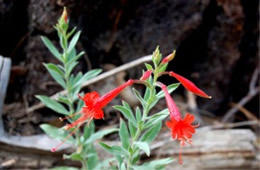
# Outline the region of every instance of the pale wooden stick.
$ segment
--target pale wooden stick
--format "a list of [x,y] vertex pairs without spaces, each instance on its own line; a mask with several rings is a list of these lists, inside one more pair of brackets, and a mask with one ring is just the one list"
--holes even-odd
[[258,65],[254,72],[249,85],[249,89],[248,94],[239,101],[236,106],[232,108],[226,113],[222,119],[222,123],[223,122],[233,121],[234,117],[234,115],[239,109],[239,108],[243,106],[247,103],[255,96],[259,93],[260,90],[258,85],[256,88],[256,84],[258,79],[259,70]]
[[[112,70],[106,72],[94,78],[83,83],[82,88],[90,85],[91,84],[95,83],[103,79],[107,78],[125,70],[126,70],[141,64],[145,62],[149,62],[152,61],[152,55],[148,55],[141,58],[135,60],[131,62],[124,64],[123,65],[116,68]],[[44,107],[45,105],[43,103],[39,103],[37,104],[32,106],[27,109],[27,113],[29,113]],[[68,92],[64,90],[60,92],[59,92],[52,96],[50,97],[56,101],[59,95],[63,95],[67,93]]]
[[243,126],[255,126],[260,127],[260,122],[256,120],[251,120],[253,121],[245,121],[233,123],[221,123],[214,125],[206,126],[199,128],[202,129],[209,129],[207,130],[214,129],[230,129]]

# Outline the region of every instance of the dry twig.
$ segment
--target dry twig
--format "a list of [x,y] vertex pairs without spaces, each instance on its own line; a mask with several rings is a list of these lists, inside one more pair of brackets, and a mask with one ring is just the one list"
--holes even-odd
[[[83,83],[82,87],[85,87],[89,85],[97,82],[101,80],[109,77],[120,72],[136,66],[141,64],[145,62],[150,62],[152,59],[152,55],[148,55],[128,63],[127,63],[112,70],[104,73],[92,79],[87,81],[88,82]],[[45,105],[43,103],[39,103],[33,106],[28,108],[27,111],[29,113],[44,107]],[[56,101],[59,95],[64,95],[68,92],[64,90],[60,92],[59,92],[52,96],[50,97]]]
[[245,121],[233,123],[221,123],[214,125],[207,126],[200,128],[203,129],[228,129],[235,128],[243,126],[256,126],[260,127],[260,122],[256,120],[252,120],[254,121]]
[[239,109],[239,108],[243,106],[247,103],[255,96],[259,93],[259,86],[256,86],[258,78],[259,72],[259,70],[258,65],[254,72],[249,85],[249,91],[247,95],[240,100],[236,106],[232,108],[226,113],[222,119],[222,123],[223,122],[233,121],[234,117],[234,115]]
[[[250,120],[255,120],[259,121],[259,119],[252,113],[248,110],[242,106],[238,109]],[[231,105],[233,107],[237,107],[237,104],[232,102]]]

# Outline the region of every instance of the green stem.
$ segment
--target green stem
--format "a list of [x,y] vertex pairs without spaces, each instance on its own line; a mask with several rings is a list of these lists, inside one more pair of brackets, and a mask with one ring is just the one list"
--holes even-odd
[[[65,80],[67,93],[67,97],[69,101],[68,105],[69,109],[69,113],[72,114],[73,114],[75,110],[74,111],[73,94],[71,94],[71,90],[70,86],[71,86],[69,81],[71,76],[69,72],[68,71],[67,58],[68,57],[67,50],[67,46],[65,46],[64,50],[63,48],[64,63],[63,61],[64,66],[64,70],[65,74],[64,78]],[[81,154],[82,150],[82,144],[80,140],[80,132],[78,129],[75,133],[75,135],[77,143],[77,153]],[[87,160],[83,160],[81,161],[80,161],[82,165],[82,169],[84,170],[88,170]],[[66,34],[63,35],[66,41],[67,41]]]
[[[136,149],[134,148],[133,147],[135,141],[136,143],[136,141],[139,137],[142,131],[142,130],[139,126],[137,130],[137,131],[134,137],[133,138],[131,145],[132,150]],[[132,164],[131,162],[132,158],[134,152],[130,152],[130,153],[127,164],[127,170],[130,170],[130,168]]]
[[[135,148],[132,147],[134,147],[134,143],[136,142],[140,135],[143,129],[141,129],[143,128],[138,126],[137,131],[135,135],[132,140],[131,145],[132,153],[131,151],[127,162],[127,170],[130,170],[132,163],[131,164],[133,154],[135,153],[133,152]],[[148,100],[147,104],[143,111],[142,120],[145,121],[150,109],[149,109],[152,102],[153,97],[154,99],[154,94],[152,94]],[[152,89],[150,90],[152,91],[154,90],[156,81],[157,81],[158,76],[157,73],[154,77],[154,81],[152,85],[152,87],[147,87]],[[138,150],[140,150],[139,148]]]

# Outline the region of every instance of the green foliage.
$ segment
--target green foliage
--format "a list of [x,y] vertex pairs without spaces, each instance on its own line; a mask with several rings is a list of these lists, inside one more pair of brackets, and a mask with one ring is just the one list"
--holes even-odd
[[162,124],[161,122],[160,122],[156,124],[151,127],[144,133],[140,139],[140,141],[144,141],[150,143],[154,140],[160,131]]
[[[170,115],[168,109],[164,109],[150,116],[150,111],[165,94],[162,90],[156,93],[157,80],[160,75],[167,69],[168,63],[161,64],[162,55],[161,54],[158,46],[153,54],[152,59],[154,66],[149,64],[145,63],[147,70],[152,70],[153,74],[148,79],[144,81],[146,88],[144,95],[142,96],[140,92],[133,88],[133,92],[142,106],[142,110],[138,107],[136,108],[134,113],[131,107],[124,100],[121,105],[114,106],[115,109],[121,112],[124,117],[129,121],[126,124],[121,118],[120,123],[119,135],[121,143],[121,146],[110,146],[100,142],[100,144],[105,150],[114,155],[116,159],[118,164],[117,169],[138,170],[151,170],[164,169],[165,165],[169,164],[173,160],[169,158],[148,162],[141,165],[136,165],[140,157],[140,151],[145,152],[147,156],[150,156],[150,150],[149,145],[158,135],[160,131],[162,126],[162,121]],[[169,93],[173,92],[179,85],[179,83],[175,83],[168,86],[167,87]]]
[[[153,65],[145,63],[146,69],[154,72],[146,81],[140,80],[134,81],[146,85],[144,96],[134,88],[133,92],[140,103],[142,107],[138,107],[133,111],[129,104],[124,101],[119,105],[113,107],[120,112],[128,122],[121,119],[119,128],[114,128],[106,129],[95,132],[95,127],[93,121],[88,125],[85,125],[82,136],[79,125],[71,129],[76,131],[73,135],[69,135],[69,131],[46,124],[41,124],[41,129],[48,135],[53,138],[67,142],[76,146],[76,151],[69,155],[64,155],[64,159],[70,159],[82,162],[82,168],[94,170],[107,169],[133,170],[145,170],[162,169],[173,160],[168,158],[149,162],[140,165],[136,165],[141,156],[140,152],[144,152],[148,156],[150,156],[150,149],[149,145],[157,136],[162,126],[162,122],[169,114],[168,108],[157,113],[150,115],[151,110],[164,95],[163,91],[155,91],[158,85],[157,80],[167,69],[168,63],[162,62],[161,64],[162,56],[158,46],[153,53],[152,59]],[[84,74],[80,72],[73,75],[73,70],[78,64],[78,59],[86,53],[84,52],[77,52],[76,45],[80,38],[81,31],[76,31],[76,27],[69,31],[69,24],[67,18],[67,13],[65,8],[62,16],[55,26],[59,38],[60,48],[56,48],[52,42],[46,37],[42,36],[41,39],[47,48],[55,58],[59,60],[60,65],[56,65],[52,63],[43,64],[52,77],[66,92],[66,94],[60,94],[55,100],[49,97],[41,95],[35,96],[49,108],[58,113],[68,116],[68,121],[73,122],[83,115],[78,114],[84,105],[84,101],[78,99],[79,92],[83,83],[95,77],[101,73],[101,69],[93,69]],[[110,146],[102,142],[99,143],[102,148],[113,155],[114,158],[102,161],[100,161],[94,146],[94,142],[101,139],[105,136],[118,131],[121,144],[118,146]],[[179,86],[179,82],[168,86],[169,94]],[[63,169],[68,170],[75,170],[75,168],[69,167],[56,167],[55,170]],[[118,164],[111,164],[116,161]]]
[[155,160],[148,163],[144,163],[144,164],[139,166],[135,165],[136,166],[132,166],[134,170],[164,170],[166,165],[171,164],[169,163],[173,162],[173,159],[171,158],[165,158],[163,159]]
[[146,119],[147,121],[144,126],[144,129],[148,128],[155,125],[160,122],[164,120],[168,115],[169,117],[169,113],[168,109],[165,109],[161,111],[160,112],[155,114],[151,116],[148,116]]
[[126,156],[128,155],[128,151],[123,148],[124,147],[116,146],[110,146],[104,143],[100,142],[99,144],[107,151],[112,154],[115,155],[122,156]]
[[[61,53],[47,37],[43,36],[41,38],[43,42],[48,49],[54,57],[60,61],[61,65],[56,65],[52,63],[43,64],[53,78],[67,93],[58,95],[57,100],[52,99],[49,97],[41,95],[36,96],[39,100],[49,108],[56,112],[70,117],[72,118],[68,118],[69,123],[74,121],[82,115],[77,114],[73,117],[72,114],[78,113],[84,105],[83,101],[78,99],[78,94],[80,90],[83,83],[95,77],[101,73],[101,69],[95,69],[91,70],[84,74],[80,72],[76,74],[77,75],[72,74],[73,70],[78,64],[78,59],[86,53],[84,51],[77,53],[76,48],[75,48],[80,36],[81,31],[76,32],[76,28],[74,28],[68,32],[69,24],[67,19],[66,21],[67,15],[66,8],[65,8],[62,16],[58,21],[58,22],[55,26],[59,39],[61,49]],[[75,145],[77,148],[76,152],[69,155],[64,155],[64,158],[67,159],[76,160],[81,162],[83,167],[88,167],[89,169],[93,169],[97,166],[98,162],[98,157],[95,149],[93,144],[96,140],[100,139],[104,136],[119,130],[114,128],[112,129],[108,129],[97,132],[95,132],[95,127],[92,122],[89,127],[87,126],[84,127],[84,131],[82,136],[80,136],[80,129],[75,129],[76,127],[72,129],[76,131],[73,135],[69,136],[69,130],[67,131],[62,128],[57,128],[46,124],[42,124],[41,127],[44,132],[51,137],[62,141],[66,140],[66,142]],[[71,170],[76,168],[66,167],[57,167],[53,169],[66,169]]]
[[41,95],[36,95],[36,99],[37,97],[40,101],[41,99],[41,102],[45,104],[46,106],[47,107],[53,110],[58,113],[65,115],[69,115],[69,113],[65,107],[61,104],[58,102],[54,100],[49,97]]
[[62,57],[61,59],[61,55],[53,44],[47,37],[43,36],[41,38],[43,42],[45,45],[49,50],[56,58],[62,62],[63,62]]
[[120,122],[120,128],[119,132],[120,140],[122,143],[123,149],[124,147],[127,151],[128,149],[130,144],[129,139],[129,135],[127,127],[124,121],[121,119]]
[[[68,132],[61,128],[57,128],[53,126],[46,124],[41,124],[40,127],[46,134],[52,138],[60,140],[64,140],[69,134]],[[71,135],[66,141],[66,142],[71,144],[75,144],[75,140]]]
[[120,105],[114,106],[115,109],[121,112],[124,116],[124,117],[130,121],[131,121],[132,125],[135,125],[133,126],[137,127],[137,123],[132,111],[132,110],[128,104],[123,101],[123,106],[118,106]]
[[91,135],[90,137],[86,138],[87,139],[85,143],[86,144],[91,144],[95,141],[102,138],[107,135],[115,132],[119,130],[116,128],[110,128],[112,129],[107,129],[101,130]]
[[61,166],[60,167],[56,167],[49,169],[52,170],[78,170],[78,168],[73,167],[69,167]]
[[134,145],[138,146],[137,147],[145,152],[147,156],[150,156],[150,151],[149,144],[146,142],[134,142]]
[[[169,93],[173,92],[175,90],[179,87],[180,83],[175,83],[173,84],[172,84],[168,86],[167,87]],[[159,99],[163,98],[165,95],[162,90],[160,92],[156,94],[156,97]]]

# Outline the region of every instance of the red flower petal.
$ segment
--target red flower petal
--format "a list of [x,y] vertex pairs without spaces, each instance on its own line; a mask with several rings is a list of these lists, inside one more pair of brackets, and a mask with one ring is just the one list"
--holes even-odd
[[99,109],[96,109],[94,112],[94,116],[92,116],[96,119],[102,119],[104,116],[103,110]]
[[134,81],[130,79],[131,80],[129,80],[123,84],[109,92],[103,96],[98,99],[97,104],[100,108],[103,108],[105,106],[112,100],[123,90],[128,86],[132,85]]
[[188,114],[187,113],[183,120],[183,122],[185,122],[187,124],[192,124],[190,123],[194,122],[195,118],[194,115]]
[[[57,148],[61,146],[67,139],[75,133],[75,132],[80,126],[81,125],[87,121],[88,121],[88,125],[89,125],[92,119],[100,119],[104,117],[104,112],[103,114],[102,108],[108,104],[114,98],[126,87],[133,84],[134,81],[133,80],[129,80],[129,81],[109,92],[103,96],[101,98],[100,96],[97,92],[93,91],[95,92],[86,93],[83,98],[79,95],[78,94],[79,98],[85,102],[85,106],[83,106],[82,111],[82,116],[75,121],[70,124],[66,125],[65,128],[67,130],[75,127],[76,129],[71,132],[66,139],[62,141],[59,145],[54,148],[51,149],[52,152],[55,152]],[[71,116],[68,117],[72,117],[72,114]]]
[[201,90],[193,83],[189,80],[171,71],[169,74],[170,76],[174,77],[187,89],[197,95],[205,98],[211,98],[211,96],[209,96],[204,92]]
[[152,72],[152,70],[149,70],[145,72],[140,79],[141,80],[147,80],[150,76]]
[[192,124],[194,120],[194,116],[190,114],[186,114],[185,118],[178,121],[172,117],[171,120],[166,122],[167,127],[171,129],[171,134],[173,139],[176,139],[180,141],[180,146],[179,159],[179,163],[182,164],[182,154],[181,156],[182,151],[182,147],[185,146],[185,142],[192,143],[192,139],[191,141],[192,136],[195,132],[195,128],[198,126],[193,126]]
[[161,87],[164,92],[167,105],[168,109],[170,113],[170,117],[176,119],[177,121],[181,119],[181,115],[178,108],[175,103],[174,101],[168,92],[168,90],[166,86],[164,84],[160,83],[159,83]]
[[89,106],[93,106],[97,101],[100,97],[100,96],[97,92],[93,91],[94,92],[86,93],[83,98],[80,96],[78,97],[81,99],[85,102],[85,105]]

